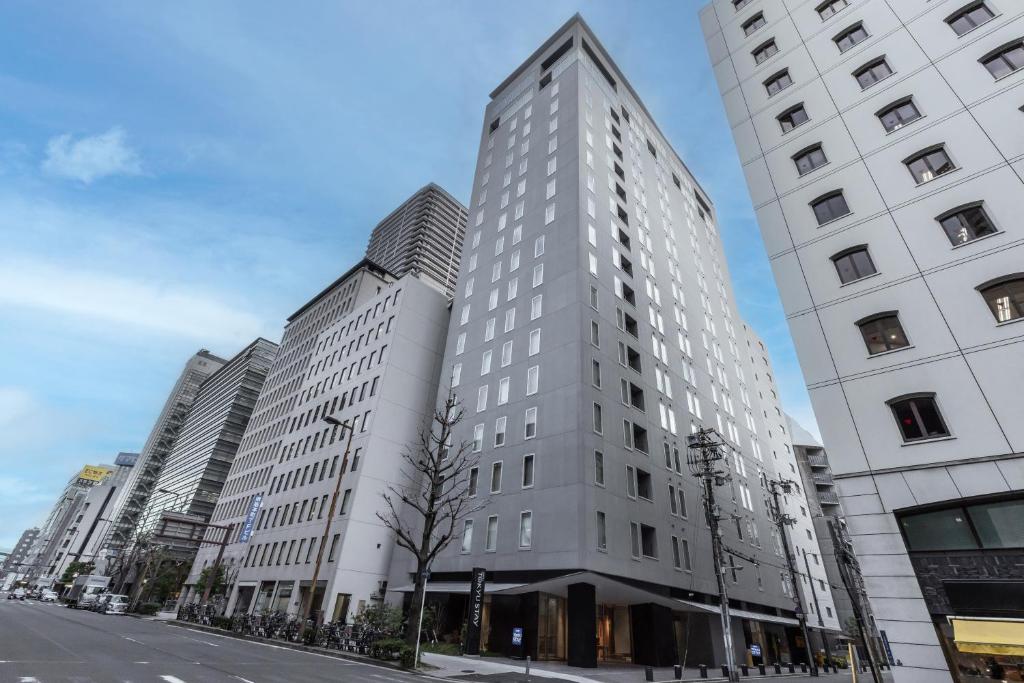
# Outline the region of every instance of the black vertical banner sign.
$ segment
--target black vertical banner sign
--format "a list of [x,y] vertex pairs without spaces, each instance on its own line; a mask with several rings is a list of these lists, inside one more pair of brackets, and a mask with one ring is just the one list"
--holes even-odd
[[469,599],[469,610],[467,622],[466,639],[464,646],[464,655],[480,655],[482,623],[485,589],[485,568],[473,568],[470,586]]

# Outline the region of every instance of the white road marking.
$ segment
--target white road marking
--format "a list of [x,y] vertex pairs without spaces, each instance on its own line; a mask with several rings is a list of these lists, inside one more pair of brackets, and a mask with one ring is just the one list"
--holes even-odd
[[244,683],[254,683],[254,682],[239,676],[234,676],[232,677],[236,679],[243,682]]
[[174,676],[168,675],[163,675],[159,677],[168,683],[186,683],[178,678]]
[[141,664],[146,665],[150,663],[147,661],[136,661],[135,664]]
[[34,677],[20,677],[19,679],[20,683],[39,683],[38,679]]
[[144,644],[137,640],[126,636],[122,636],[123,639],[139,644]]
[[209,645],[213,647],[219,647],[219,645],[203,640],[186,636],[180,636],[189,640]]

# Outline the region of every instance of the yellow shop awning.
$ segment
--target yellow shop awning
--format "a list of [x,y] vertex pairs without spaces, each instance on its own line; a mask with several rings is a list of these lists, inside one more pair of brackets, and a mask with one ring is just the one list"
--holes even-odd
[[953,625],[955,645],[962,652],[967,653],[1001,655],[1024,656],[1024,620],[1008,620],[961,618],[951,617],[949,622]]

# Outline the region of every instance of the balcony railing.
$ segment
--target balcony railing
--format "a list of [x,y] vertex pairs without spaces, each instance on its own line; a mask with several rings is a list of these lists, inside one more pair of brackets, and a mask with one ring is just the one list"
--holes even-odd
[[838,496],[834,490],[818,490],[817,494],[820,503],[824,505],[838,505],[840,501]]
[[823,468],[829,467],[829,463],[826,456],[822,454],[808,454],[807,458],[809,463],[812,467]]

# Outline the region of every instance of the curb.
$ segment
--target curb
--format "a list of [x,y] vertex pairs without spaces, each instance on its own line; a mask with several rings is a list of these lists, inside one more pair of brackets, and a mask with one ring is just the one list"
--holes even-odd
[[284,641],[240,634],[230,631],[197,624],[188,623],[175,620],[169,620],[162,623],[172,626],[208,633],[214,635],[278,647],[340,659],[352,661],[390,669],[413,675],[425,675],[404,668],[397,664],[360,655]]

